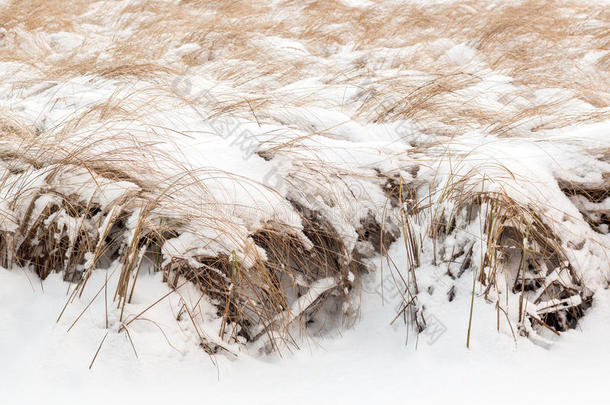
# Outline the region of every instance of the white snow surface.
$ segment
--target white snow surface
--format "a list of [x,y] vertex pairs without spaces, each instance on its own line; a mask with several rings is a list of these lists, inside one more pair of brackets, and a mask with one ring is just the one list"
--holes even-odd
[[[595,151],[610,147],[610,121],[549,127],[557,118],[552,113],[516,120],[508,137],[493,132],[494,124],[474,126],[455,139],[424,149],[430,166],[421,165],[417,178],[442,184],[457,175],[473,174],[469,181],[488,191],[506,190],[520,204],[539,207],[567,249],[571,265],[595,293],[593,304],[574,330],[534,339],[515,338],[506,321],[496,331],[496,308],[481,297],[484,287],[476,285],[470,349],[466,343],[473,275],[470,271],[456,281],[456,298],[448,304],[446,266],[432,266],[430,245],[425,250],[417,281],[441,291],[433,295],[423,291],[418,298],[427,309],[430,327],[418,336],[399,319],[393,323],[402,300],[379,256],[371,259],[374,270],[355,293],[360,302],[357,322],[349,328],[335,325],[322,335],[302,336],[299,350],[256,356],[242,346],[219,341],[216,309],[192,286],[186,284],[173,293],[158,273],[140,273],[132,302],[125,307],[127,320],[147,311],[122,332],[114,295],[118,265],[94,270],[83,294],[62,311],[73,286],[54,273],[42,281],[29,268],[0,269],[0,402],[5,404],[136,403],[289,404],[520,403],[536,397],[536,404],[601,403],[607,396],[610,324],[609,258],[610,235],[591,230],[572,201],[560,189],[556,179],[585,184],[599,182],[603,173],[610,173],[610,164],[595,157]],[[523,107],[558,99],[566,116],[609,113],[561,88],[532,89],[486,65],[471,45],[448,38],[424,44],[406,45],[397,39],[365,52],[351,45],[337,46],[323,58],[308,45],[287,37],[259,35],[249,41],[288,66],[299,61],[307,77],[285,84],[275,77],[246,81],[240,85],[219,79],[219,66],[244,63],[215,50],[206,57],[199,43],[171,43],[157,61],[183,73],[151,79],[122,79],[89,74],[57,80],[46,78],[34,64],[0,60],[0,111],[69,148],[84,142],[92,145],[86,152],[93,156],[149,143],[150,149],[136,147],[129,168],[152,167],[151,181],[169,185],[187,168],[202,183],[186,185],[171,195],[193,213],[192,233],[185,232],[165,243],[163,253],[170,258],[234,253],[246,268],[266,252],[251,246],[250,235],[266,224],[280,224],[300,232],[301,219],[287,199],[305,203],[331,222],[350,252],[358,242],[357,228],[370,212],[381,213],[388,202],[385,193],[371,181],[378,170],[416,180],[410,169],[419,164],[417,145],[434,145],[434,130],[451,124],[402,119],[391,122],[370,122],[359,109],[368,93],[385,94],[384,79],[403,76],[415,87],[433,82],[432,73],[400,67],[392,61],[419,55],[423,46],[440,60],[477,77],[476,84],[459,87],[442,102],[458,111],[467,102],[477,108],[517,117]],[[20,43],[25,55],[50,65],[77,51],[79,61],[95,53],[97,62],[111,61],[113,41],[131,38],[127,23],[108,21],[107,25],[77,24],[77,32],[30,32],[19,26],[0,30],[0,42]],[[104,206],[139,188],[129,181],[99,183],[87,189],[88,173],[81,169],[61,183],[63,193],[77,192]],[[14,232],[25,209],[7,203],[14,195],[11,187],[3,187],[0,197],[1,231]],[[176,321],[184,301],[197,308],[196,319],[206,339],[226,349],[212,357],[200,348],[198,335],[188,316]],[[130,3],[100,1],[92,4],[86,15],[107,14],[109,21]],[[334,283],[326,277],[313,284],[311,290],[292,304],[297,307],[311,303]],[[332,81],[366,59],[372,80]],[[606,50],[583,55],[580,70],[594,74]],[[402,239],[393,243],[389,257],[405,272],[407,260]],[[121,113],[106,121],[89,112],[116,101]],[[237,103],[236,113],[209,119],[215,105]],[[347,7],[369,9],[376,3],[368,0],[342,0]],[[242,101],[268,97],[267,103],[251,110]],[[270,161],[258,154],[289,141],[295,143],[278,148]],[[196,52],[201,66],[187,66],[182,59]],[[584,208],[608,209],[609,200],[598,204],[582,201]],[[35,188],[39,172],[23,180]],[[230,236],[219,225],[231,217]],[[507,300],[507,313],[514,315],[516,302]],[[413,0],[409,3],[436,4],[450,1]],[[46,196],[33,207],[40,212],[48,201]],[[475,259],[483,250],[480,239],[475,245]],[[465,241],[449,239],[445,250]],[[65,219],[68,230],[76,227]],[[77,125],[71,119],[82,114]]]
[[[111,308],[109,313],[111,329],[90,371],[88,367],[106,333],[103,296],[98,297],[72,330],[65,332],[74,319],[104,283],[105,271],[95,273],[88,296],[84,296],[59,323],[55,321],[66,300],[66,285],[58,275],[51,275],[44,283],[27,271],[0,269],[0,283],[4,291],[0,297],[0,393],[5,404],[128,403],[326,404],[341,403],[367,404],[376,403],[400,404],[412,401],[420,403],[488,403],[509,404],[536,397],[539,404],[597,403],[606,396],[607,366],[610,359],[607,337],[610,332],[610,292],[599,291],[593,306],[577,328],[564,333],[547,349],[525,339],[513,340],[505,325],[496,333],[494,307],[481,302],[475,305],[471,349],[465,347],[468,314],[469,294],[459,294],[453,302],[434,312],[434,331],[407,338],[403,323],[390,326],[399,300],[387,280],[384,289],[385,303],[379,295],[379,274],[368,281],[364,292],[359,322],[350,329],[335,329],[331,335],[306,340],[300,350],[277,357],[256,358],[243,355],[236,361],[230,354],[210,357],[197,347],[195,337],[188,321],[176,322],[172,315],[178,310],[179,295],[171,295],[146,316],[158,323],[140,320],[130,328],[138,359],[124,334],[116,333],[117,312]],[[168,290],[156,274],[141,278],[139,292],[128,312],[134,314],[147,306],[150,296],[162,297]],[[398,249],[394,249],[394,260],[404,260]],[[189,300],[189,290],[179,294]]]

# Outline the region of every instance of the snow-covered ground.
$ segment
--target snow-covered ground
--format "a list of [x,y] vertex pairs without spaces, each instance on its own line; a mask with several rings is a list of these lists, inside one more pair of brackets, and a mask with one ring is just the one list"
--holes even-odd
[[[438,403],[601,403],[607,395],[610,321],[610,14],[602,2],[568,0],[511,2],[439,0],[251,1],[106,0],[87,2],[68,0],[0,1],[0,264],[0,404],[134,403]],[[261,235],[271,230],[279,236],[279,256]],[[331,295],[330,304],[317,313],[308,312]],[[380,237],[396,238],[385,255]],[[249,309],[228,315],[234,303]],[[268,350],[277,338],[279,353]]]
[[[212,359],[189,340],[180,336],[188,332],[188,323],[178,324],[170,315],[177,306],[174,298],[166,299],[150,317],[159,323],[166,336],[153,324],[144,321],[131,331],[138,359],[125,335],[110,331],[92,368],[88,368],[106,331],[103,316],[104,297],[98,297],[91,311],[67,334],[67,330],[78,311],[59,323],[54,323],[66,300],[66,284],[53,274],[42,285],[34,274],[1,269],[0,277],[3,292],[0,296],[0,382],[2,401],[7,404],[130,403],[331,404],[336,403],[370,404],[375,403],[486,403],[511,404],[535,398],[539,404],[601,403],[607,395],[607,365],[610,360],[609,335],[610,292],[598,292],[594,305],[577,329],[566,332],[547,349],[524,339],[514,340],[506,331],[496,332],[494,306],[477,303],[470,350],[465,347],[468,313],[468,297],[457,298],[446,311],[433,313],[442,326],[417,338],[412,334],[407,345],[404,324],[389,325],[395,315],[396,299],[383,305],[378,293],[379,280],[372,280],[363,295],[360,320],[353,328],[336,330],[334,335],[308,340],[300,350],[277,357],[256,358],[244,356],[237,360],[221,355]],[[156,276],[142,278],[143,290],[161,298],[167,290]],[[104,275],[102,271],[95,278],[96,287],[103,283]],[[390,287],[385,296],[392,296]]]

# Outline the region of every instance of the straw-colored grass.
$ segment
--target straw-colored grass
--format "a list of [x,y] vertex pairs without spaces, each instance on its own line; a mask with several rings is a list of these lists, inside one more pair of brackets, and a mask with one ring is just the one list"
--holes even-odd
[[[294,332],[318,320],[350,321],[357,312],[354,296],[369,260],[402,234],[408,254],[403,313],[411,315],[421,331],[426,319],[417,304],[417,271],[425,245],[430,241],[435,264],[438,244],[477,221],[483,224],[484,258],[476,267],[470,249],[450,254],[451,261],[461,257],[465,270],[478,270],[477,282],[485,288],[484,297],[495,301],[500,315],[499,291],[539,305],[536,310],[520,305],[517,322],[520,333],[531,334],[533,325],[557,332],[575,326],[592,296],[570,263],[565,244],[541,206],[526,205],[506,192],[484,192],[470,174],[458,176],[445,183],[417,174],[448,157],[438,151],[472,130],[496,137],[534,137],[546,130],[608,120],[610,112],[610,12],[595,1],[553,0],[498,4],[486,1],[463,1],[425,6],[409,2],[378,1],[362,9],[339,1],[195,1],[9,1],[0,8],[0,60],[7,69],[0,70],[7,107],[0,114],[0,185],[2,217],[0,228],[0,265],[29,266],[42,278],[57,270],[74,285],[68,302],[81,294],[92,271],[119,262],[114,302],[120,311],[121,331],[141,316],[123,317],[143,268],[162,273],[171,288],[194,282],[216,307],[221,326],[214,341],[197,332],[205,349],[212,354],[246,342],[270,351],[299,345]],[[251,139],[254,152],[267,161],[291,162],[291,172],[283,174],[284,190],[277,190],[219,167],[198,167],[182,156],[178,139],[219,137],[205,125],[195,131],[178,121],[185,108],[195,110],[204,123],[228,117],[253,123],[262,131]],[[395,154],[379,151],[379,162],[350,167],[325,156],[330,141],[350,141],[343,124],[352,122],[369,131],[406,120],[430,140],[422,146],[410,133],[399,133]],[[280,198],[301,227],[282,219],[253,224],[241,212],[247,208],[228,202],[209,186],[219,179],[230,180],[233,188]],[[608,184],[560,184],[594,229],[603,232],[608,228]],[[81,86],[101,92],[83,107],[67,101],[63,86]],[[47,100],[35,117],[22,112],[31,100]],[[319,111],[332,111],[340,122],[320,125]],[[197,245],[185,253],[169,249],[184,239]],[[513,283],[507,291],[498,280],[500,275]],[[374,203],[386,194],[386,211]],[[414,227],[428,224],[423,238]],[[397,163],[391,168],[383,164],[392,157]],[[211,90],[194,79],[214,83]],[[545,301],[559,307],[541,309]],[[175,84],[189,84],[183,92]],[[424,192],[429,201],[417,201]],[[458,216],[469,219],[456,225]]]

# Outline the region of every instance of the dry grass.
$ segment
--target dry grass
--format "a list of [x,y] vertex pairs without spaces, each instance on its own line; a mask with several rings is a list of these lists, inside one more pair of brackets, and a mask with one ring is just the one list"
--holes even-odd
[[[525,206],[506,193],[484,193],[459,179],[429,193],[441,194],[436,203],[451,202],[454,212],[435,212],[436,207],[405,204],[420,187],[439,187],[414,173],[411,180],[370,167],[352,172],[337,164],[316,157],[316,139],[344,137],[335,126],[319,128],[312,117],[285,116],[310,106],[337,112],[362,125],[412,121],[439,141],[475,130],[500,137],[534,136],[541,131],[580,123],[607,121],[610,113],[610,13],[596,2],[532,1],[490,7],[487,1],[464,1],[430,7],[381,1],[367,9],[350,7],[338,1],[284,1],[273,6],[263,1],[179,1],[108,2],[40,1],[12,1],[0,8],[0,60],[17,65],[15,72],[3,73],[8,97],[34,98],[75,79],[112,85],[115,93],[50,123],[19,117],[19,111],[5,110],[0,124],[0,150],[4,219],[0,231],[0,259],[5,267],[14,264],[32,267],[42,278],[57,270],[76,285],[70,300],[83,292],[91,271],[119,259],[119,284],[114,297],[125,326],[136,318],[122,318],[143,267],[163,272],[166,283],[175,288],[188,281],[196,284],[216,304],[222,323],[217,342],[200,342],[212,353],[227,342],[255,342],[269,350],[299,345],[291,331],[317,320],[314,313],[322,311],[344,321],[355,314],[350,298],[366,268],[364,260],[385,249],[401,229],[410,259],[404,285],[408,288],[402,313],[415,308],[416,276],[423,241],[414,236],[413,221],[424,213],[432,219],[427,235],[435,244],[456,230],[455,218],[470,212],[485,225],[486,251],[477,280],[486,287],[485,297],[500,290],[498,277],[501,272],[511,280],[513,293],[538,305],[580,296],[582,303],[544,312],[519,309],[519,323],[528,334],[525,319],[556,331],[574,326],[590,297],[572,267],[562,265],[566,256],[556,234],[536,207]],[[228,116],[279,127],[256,139],[258,153],[267,160],[292,158],[295,167],[290,179],[293,191],[309,188],[327,205],[319,211],[306,205],[311,196],[283,195],[299,218],[304,229],[273,221],[245,231],[240,218],[207,187],[209,179],[230,178],[239,187],[252,181],[214,169],[194,169],[175,155],[170,134],[187,137],[171,119],[171,112],[186,105],[204,113],[206,121]],[[344,179],[363,178],[378,193],[387,193],[396,219],[384,224],[378,212],[370,212],[356,228],[359,244],[352,246],[329,212],[350,217],[349,204],[368,202],[336,192]],[[175,92],[170,83],[183,72],[216,84],[214,99]],[[164,253],[165,243],[187,234],[194,235],[202,247],[215,252],[186,257]],[[474,50],[474,59],[458,62],[448,52],[460,43]],[[607,225],[608,213],[582,208],[593,226]],[[317,84],[295,90],[285,86],[316,77]],[[522,263],[514,275],[501,264],[519,257]],[[148,122],[153,113],[167,114],[168,125]],[[417,309],[411,314],[421,330],[426,323]],[[333,279],[316,295],[308,294],[325,279]],[[76,45],[68,47],[61,39],[67,32]],[[455,256],[471,262],[468,249]],[[62,101],[49,97],[49,111]],[[123,131],[120,122],[138,123]],[[432,155],[421,166],[436,164]],[[498,74],[512,78],[502,84]],[[560,89],[550,96],[540,91]],[[109,192],[119,186],[123,193]]]
[[[131,300],[139,276],[143,268],[163,273],[163,280],[176,290],[186,283],[194,283],[217,307],[222,323],[217,342],[207,340],[201,334],[201,344],[210,354],[226,349],[224,343],[254,342],[266,351],[299,346],[293,333],[312,321],[313,316],[321,309],[338,322],[349,322],[354,313],[351,293],[368,267],[359,260],[362,256],[355,247],[346,248],[342,234],[321,213],[292,201],[293,213],[299,216],[304,229],[294,229],[279,222],[246,235],[238,222],[243,219],[228,216],[231,207],[219,202],[207,189],[206,181],[219,176],[230,178],[237,184],[249,181],[225,172],[181,169],[174,174],[162,171],[159,162],[170,163],[179,168],[184,164],[164,148],[121,133],[100,138],[81,137],[79,130],[105,116],[115,119],[127,113],[123,110],[109,108],[111,101],[65,123],[59,132],[48,137],[32,134],[26,126],[3,119],[0,153],[2,164],[3,225],[0,232],[0,261],[4,267],[20,266],[29,267],[43,279],[53,272],[61,271],[65,280],[74,284],[66,306],[82,295],[92,272],[118,261],[118,284],[112,299],[120,312],[120,331],[128,331],[127,326],[144,314],[128,317],[124,309]],[[210,254],[196,253],[172,254],[165,251],[180,235],[190,234],[203,249],[209,246]],[[361,232],[362,243],[377,239],[377,232]],[[328,280],[321,295],[309,294],[324,280]],[[313,296],[311,301],[298,299],[305,296]]]
[[[585,101],[600,111],[589,114],[586,121],[606,120],[610,99],[610,71],[605,68],[608,55],[601,55],[595,70],[583,68],[581,59],[590,52],[602,52],[608,49],[608,11],[594,2],[556,1],[528,1],[515,5],[487,6],[486,2],[463,2],[425,7],[413,4],[391,5],[382,3],[371,9],[350,8],[339,2],[310,1],[304,4],[288,1],[276,6],[284,18],[279,18],[265,2],[207,2],[187,1],[179,3],[160,1],[124,3],[111,2],[103,14],[98,11],[85,14],[89,2],[72,1],[59,7],[56,2],[34,1],[29,3],[13,2],[1,11],[0,26],[7,28],[0,54],[4,60],[13,60],[33,66],[46,78],[64,78],[89,74],[126,80],[158,77],[169,72],[181,72],[186,65],[201,68],[211,79],[229,82],[263,99],[274,101],[273,91],[317,72],[327,77],[325,85],[349,84],[360,86],[363,78],[379,85],[378,94],[391,101],[390,112],[370,115],[370,106],[377,103],[376,98],[365,98],[353,117],[371,122],[413,118],[434,129],[436,123],[442,133],[460,133],[472,128],[485,128],[491,125],[504,129],[498,133],[513,135],[516,122],[535,114],[538,120],[554,120],[571,100]],[[499,105],[490,110],[484,100],[477,100],[457,91],[475,85],[479,80],[470,67],[457,65],[444,55],[447,49],[437,43],[440,39],[468,44],[476,50],[483,66],[510,77],[517,87],[512,94],[505,94]],[[41,32],[75,31],[85,41],[72,51],[59,55]],[[338,67],[320,60],[335,54],[339,46],[351,46],[363,54],[348,67]],[[103,47],[96,48],[97,39],[89,38],[81,24],[112,25],[117,34],[110,38],[102,38]],[[302,43],[308,55],[292,54],[289,48],[276,48],[266,37],[278,37]],[[169,50],[182,44],[196,44],[200,46],[168,63],[165,58]],[[535,90],[561,87],[565,93],[550,101],[534,97]],[[413,46],[401,52],[379,50],[380,45],[397,48]],[[390,81],[374,73],[380,70],[393,77]],[[420,77],[400,73],[405,70],[420,72]],[[423,84],[421,74],[432,75]],[[249,106],[236,107],[245,112]]]

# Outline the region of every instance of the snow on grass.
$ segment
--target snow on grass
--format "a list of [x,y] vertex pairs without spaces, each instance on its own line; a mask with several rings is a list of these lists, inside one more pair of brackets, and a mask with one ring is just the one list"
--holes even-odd
[[597,2],[574,1],[509,3],[440,1],[248,2],[158,1],[0,2],[0,290],[0,399],[25,403],[86,400],[103,403],[117,398],[153,402],[200,399],[233,403],[394,402],[414,400],[512,402],[535,395],[550,403],[594,399],[604,387],[602,365],[609,359],[602,340],[608,331],[609,296],[610,108],[607,10]]

